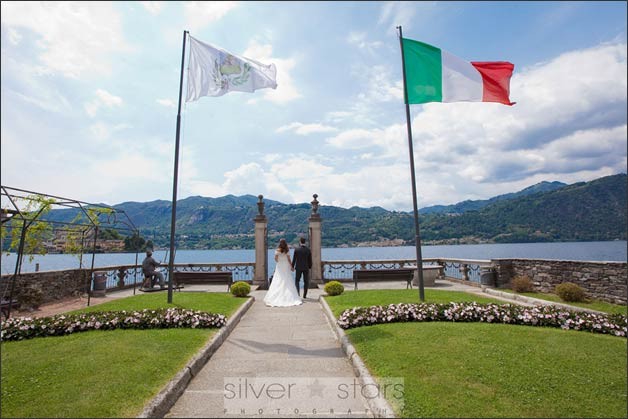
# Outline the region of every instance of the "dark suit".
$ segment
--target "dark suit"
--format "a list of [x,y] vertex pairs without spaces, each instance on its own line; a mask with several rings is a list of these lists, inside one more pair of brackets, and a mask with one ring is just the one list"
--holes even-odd
[[309,271],[312,266],[312,259],[311,252],[309,248],[302,243],[301,246],[295,249],[292,262],[292,267],[295,268],[295,284],[298,292],[299,290],[299,285],[301,276],[303,276],[304,285],[303,290],[303,298],[306,298],[309,285]]

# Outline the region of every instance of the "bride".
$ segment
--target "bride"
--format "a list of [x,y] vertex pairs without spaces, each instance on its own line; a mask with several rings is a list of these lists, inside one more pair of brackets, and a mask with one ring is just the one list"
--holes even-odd
[[299,295],[292,277],[292,265],[288,246],[286,240],[281,238],[278,247],[275,252],[275,257],[276,265],[271,284],[265,297],[264,301],[267,306],[278,307],[292,306],[302,304],[302,301]]

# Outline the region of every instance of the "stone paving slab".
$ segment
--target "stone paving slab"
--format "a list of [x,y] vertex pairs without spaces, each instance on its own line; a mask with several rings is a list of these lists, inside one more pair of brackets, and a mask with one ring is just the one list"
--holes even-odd
[[313,289],[308,292],[308,299],[300,306],[280,308],[264,306],[263,297],[267,291],[253,291],[255,301],[236,327],[205,365],[190,382],[181,396],[165,417],[372,417],[365,399],[359,392],[348,397],[348,391],[338,392],[356,386],[358,382],[352,367],[341,347],[318,301],[323,290]]
[[[335,417],[367,417],[380,416],[375,410],[380,405],[358,393],[341,399],[339,389],[357,388],[371,378],[358,356],[347,343],[336,326],[328,323],[334,319],[325,304],[317,300],[324,292],[321,288],[308,291],[308,298],[302,305],[293,307],[266,307],[262,299],[267,291],[252,291],[255,301],[210,359],[191,379],[182,393],[165,417],[312,417],[320,418]],[[437,281],[436,285],[430,288],[483,294],[481,288],[448,281]],[[361,289],[405,289],[405,282],[396,284],[388,281],[359,284]],[[352,284],[345,284],[346,292],[353,291]],[[391,416],[390,411],[382,416]]]

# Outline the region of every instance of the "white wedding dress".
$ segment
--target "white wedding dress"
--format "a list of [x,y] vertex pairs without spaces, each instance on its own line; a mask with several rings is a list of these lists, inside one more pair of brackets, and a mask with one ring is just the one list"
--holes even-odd
[[275,269],[269,289],[264,299],[265,305],[275,307],[282,307],[298,305],[302,304],[302,300],[299,296],[292,273],[291,266],[288,256],[290,254],[276,251],[277,261]]

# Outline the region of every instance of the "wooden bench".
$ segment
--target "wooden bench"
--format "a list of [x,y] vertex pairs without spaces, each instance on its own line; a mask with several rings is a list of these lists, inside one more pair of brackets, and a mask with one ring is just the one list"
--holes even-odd
[[384,281],[399,280],[406,281],[406,288],[412,288],[412,281],[415,269],[413,268],[399,268],[397,269],[364,270],[353,270],[354,289],[358,290],[358,282],[375,281]]
[[4,315],[4,319],[8,319],[9,313],[9,311],[13,309],[17,309],[20,307],[20,303],[16,300],[8,301],[10,300],[1,300],[0,303],[0,311],[2,315]]
[[173,273],[174,283],[179,285],[186,284],[227,284],[227,291],[229,291],[233,281],[233,273],[230,271],[213,271],[209,272],[201,271],[176,271]]

